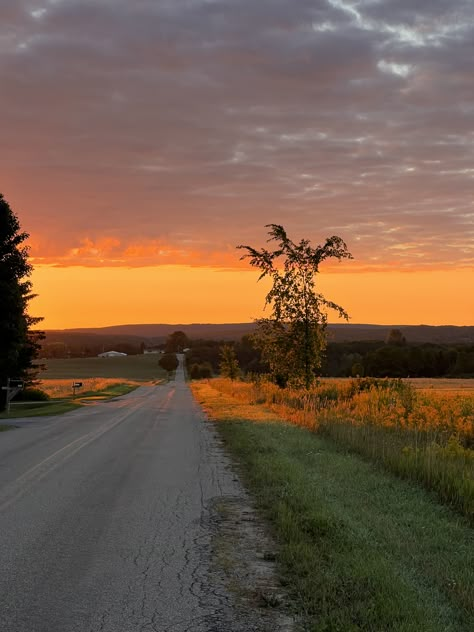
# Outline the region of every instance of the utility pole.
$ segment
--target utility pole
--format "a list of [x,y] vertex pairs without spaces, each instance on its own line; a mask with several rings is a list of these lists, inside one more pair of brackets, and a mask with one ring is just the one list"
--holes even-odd
[[7,378],[7,386],[2,387],[2,390],[6,390],[7,415],[9,415],[11,406],[10,405],[11,401],[19,391],[23,389],[24,385],[22,380],[16,379]]

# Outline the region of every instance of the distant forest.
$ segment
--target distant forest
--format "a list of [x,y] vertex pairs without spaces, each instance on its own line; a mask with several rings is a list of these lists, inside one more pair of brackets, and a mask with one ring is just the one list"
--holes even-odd
[[[322,376],[335,377],[365,376],[382,377],[474,377],[474,345],[444,345],[424,343],[420,344],[411,343],[393,344],[382,341],[353,341],[355,342],[329,343],[321,372]],[[186,355],[188,370],[192,377],[206,377],[219,373],[220,351],[223,342],[201,340],[191,342],[191,349]],[[266,373],[266,367],[261,361],[259,351],[254,348],[247,336],[233,345],[242,373]]]
[[[453,335],[461,329],[463,337],[474,328],[413,327],[411,332],[419,331],[422,341],[407,341],[405,335],[411,328],[390,329],[386,327],[354,326],[344,331],[354,337],[363,332],[363,338],[370,333],[380,339],[330,340],[322,370],[322,376],[346,377],[350,376],[401,377],[474,377],[474,342],[451,342],[460,338]],[[104,351],[115,350],[131,355],[140,354],[147,350],[168,350],[170,335],[147,337],[119,332],[111,333],[106,334],[86,332],[48,332],[42,346],[41,356],[45,358],[93,357]],[[232,333],[241,334],[242,324],[233,330],[229,324],[223,336],[215,339],[185,337],[189,351],[185,354],[188,370],[192,377],[206,377],[219,374],[220,348],[225,344],[233,344],[243,374],[266,372],[266,367],[261,361],[259,351],[253,346],[249,335],[237,336],[232,341]],[[424,342],[428,332],[432,333],[433,342]],[[223,333],[223,326],[216,327],[216,333]],[[333,331],[330,327],[329,334],[334,338]],[[202,326],[205,331],[213,326]],[[198,326],[194,326],[195,334],[199,331]],[[336,332],[340,336],[343,329]]]

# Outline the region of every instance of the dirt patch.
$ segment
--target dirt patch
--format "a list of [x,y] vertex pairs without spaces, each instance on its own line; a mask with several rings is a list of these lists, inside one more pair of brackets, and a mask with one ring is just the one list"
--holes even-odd
[[232,621],[225,622],[221,620],[215,630],[233,632],[296,632],[302,630],[290,613],[288,597],[278,579],[275,564],[275,546],[258,517],[248,497],[220,497],[213,500],[210,507],[211,537],[211,583],[223,585],[232,602]]

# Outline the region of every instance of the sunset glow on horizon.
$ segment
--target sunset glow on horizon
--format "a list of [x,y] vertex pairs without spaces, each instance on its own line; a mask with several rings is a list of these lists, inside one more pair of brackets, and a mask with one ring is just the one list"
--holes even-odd
[[[49,268],[40,266],[35,269],[33,282],[40,295],[32,301],[30,313],[45,316],[45,321],[41,324],[47,329],[55,329],[148,323],[199,323],[248,322],[264,315],[264,297],[269,288],[268,281],[257,282],[258,273],[179,266],[135,268]],[[450,272],[398,272],[322,273],[318,278],[318,289],[330,299],[343,305],[347,310],[353,323],[396,324],[473,325],[474,303],[472,293],[467,290],[472,278],[471,270],[457,270]],[[343,322],[332,316],[329,322]]]
[[265,247],[269,222],[283,225],[294,242],[306,237],[315,246],[334,234],[345,240],[355,260],[323,266],[318,280],[322,294],[346,307],[353,323],[474,325],[474,81],[472,72],[473,10],[462,0],[407,2],[396,0],[306,0],[157,1],[5,0],[0,4],[0,50],[2,153],[0,160],[0,189],[30,236],[33,291],[30,314],[44,316],[44,329],[136,323],[247,322],[262,315],[266,287],[235,247],[240,244]]

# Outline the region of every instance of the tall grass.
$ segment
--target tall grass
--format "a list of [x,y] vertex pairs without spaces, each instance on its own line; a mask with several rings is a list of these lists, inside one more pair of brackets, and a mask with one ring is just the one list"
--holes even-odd
[[[83,385],[76,393],[78,397],[86,393],[89,394],[100,393],[119,385],[123,385],[124,380],[119,378],[94,378],[80,379]],[[69,398],[72,394],[72,379],[45,379],[40,382],[40,387],[50,398]],[[128,380],[128,384],[141,385],[141,382]]]
[[286,420],[327,436],[344,446],[381,464],[400,476],[420,482],[438,494],[443,501],[456,508],[474,523],[474,395],[464,395],[436,392],[418,392],[407,382],[400,380],[378,380],[366,378],[351,381],[319,385],[308,391],[293,389],[283,389],[264,381],[249,383],[219,379],[213,380],[213,387],[248,404],[264,404]]

